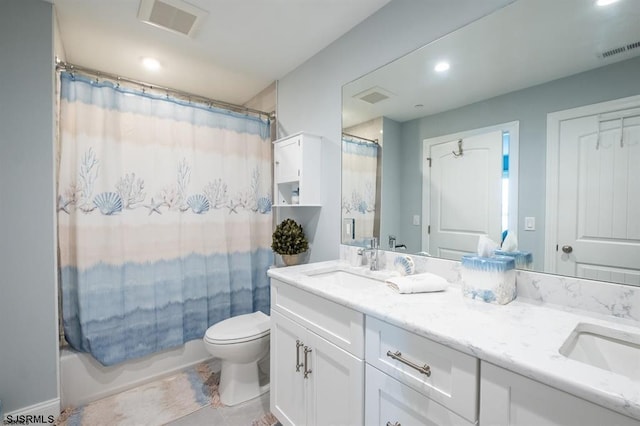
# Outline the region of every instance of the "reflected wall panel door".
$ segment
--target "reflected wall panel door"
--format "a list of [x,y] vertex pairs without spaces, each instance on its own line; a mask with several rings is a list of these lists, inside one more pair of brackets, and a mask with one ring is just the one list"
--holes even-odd
[[476,252],[479,236],[485,234],[497,242],[501,242],[502,168],[502,131],[494,131],[462,139],[462,155],[456,155],[459,151],[458,139],[431,146],[430,151],[431,164],[430,173],[430,220],[429,253],[434,256],[459,261],[462,255]]
[[558,274],[629,284],[640,285],[640,107],[568,119],[560,122],[559,137],[558,209],[556,266]]

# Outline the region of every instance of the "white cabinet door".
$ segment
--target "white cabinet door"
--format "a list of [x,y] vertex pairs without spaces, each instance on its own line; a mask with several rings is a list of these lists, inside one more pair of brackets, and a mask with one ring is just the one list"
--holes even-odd
[[367,364],[366,368],[365,415],[365,425],[370,426],[378,425],[385,426],[430,426],[459,425],[470,426],[474,424],[461,417],[432,400]]
[[338,425],[363,425],[364,397],[364,361],[355,357],[319,336],[309,331],[312,353],[311,363],[306,367],[311,370],[309,374],[311,388],[309,394],[309,425],[323,426]]
[[481,368],[480,416],[480,426],[504,426],[508,425],[565,426],[569,425],[592,426],[639,426],[640,422],[535,381],[487,363],[482,361]]
[[283,425],[329,426],[334,425],[362,425],[364,404],[364,361],[357,358],[273,309],[271,313],[271,384],[270,407],[271,411]]
[[306,336],[307,330],[293,321],[272,310],[271,317],[270,381],[270,410],[280,421],[284,425],[307,425],[306,414],[307,410],[305,398],[305,387],[308,383],[303,377],[303,350],[304,343],[302,339]]
[[284,141],[275,144],[274,149],[275,173],[275,184],[297,181],[299,180],[301,161],[301,150],[300,141],[301,137],[296,137],[291,139]]

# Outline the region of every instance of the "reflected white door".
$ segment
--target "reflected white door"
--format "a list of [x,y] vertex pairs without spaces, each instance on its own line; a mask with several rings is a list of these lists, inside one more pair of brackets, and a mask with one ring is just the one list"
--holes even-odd
[[556,255],[555,260],[556,272],[560,274],[621,283],[640,285],[640,107],[615,111],[601,111],[597,114],[566,119],[559,121],[558,152],[558,196]]
[[456,155],[459,151],[458,139],[430,146],[430,216],[429,253],[433,256],[459,261],[463,254],[477,252],[478,236],[485,234],[498,243],[501,239],[502,169],[502,131],[497,130],[462,139],[462,155]]

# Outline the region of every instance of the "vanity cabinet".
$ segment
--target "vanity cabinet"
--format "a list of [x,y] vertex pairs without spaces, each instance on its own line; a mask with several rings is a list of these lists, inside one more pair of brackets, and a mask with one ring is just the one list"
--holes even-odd
[[471,425],[477,422],[479,363],[478,359],[433,341],[367,315],[366,320],[366,340],[365,359],[367,364],[365,418],[365,425],[390,424],[414,425],[427,424],[450,425]]
[[[276,206],[320,206],[322,194],[321,188],[322,158],[321,145],[322,137],[302,132],[274,141],[274,198]],[[294,194],[298,197],[296,202]]]
[[271,279],[271,344],[270,363],[271,373],[270,410],[283,425],[363,425],[364,399],[364,363],[363,359],[364,323],[363,314],[276,280]]
[[546,385],[491,364],[483,361],[481,365],[480,426],[501,425],[527,426],[531,425],[542,426],[561,425],[600,426],[604,425],[613,426],[639,426],[640,422]]

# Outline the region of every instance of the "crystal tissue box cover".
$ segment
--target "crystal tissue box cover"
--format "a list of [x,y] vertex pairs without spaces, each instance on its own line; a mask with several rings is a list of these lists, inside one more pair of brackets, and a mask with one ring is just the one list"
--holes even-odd
[[516,295],[516,280],[515,261],[513,257],[502,256],[486,257],[481,257],[473,255],[464,255],[461,260],[462,268],[462,290],[464,296],[490,303],[502,304],[506,304],[515,299]]

